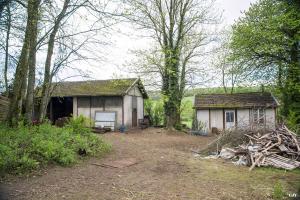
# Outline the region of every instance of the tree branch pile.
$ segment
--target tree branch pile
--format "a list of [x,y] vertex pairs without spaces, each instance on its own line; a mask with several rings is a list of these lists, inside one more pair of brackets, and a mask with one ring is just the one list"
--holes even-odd
[[271,132],[261,136],[259,135],[248,136],[250,140],[248,146],[240,146],[240,149],[246,150],[246,155],[250,156],[251,164],[250,171],[256,166],[272,166],[277,168],[281,168],[291,170],[296,168],[300,168],[300,140],[298,136],[294,133],[287,128],[288,127],[283,126],[283,127]]
[[273,131],[263,134],[258,133],[252,134],[245,134],[245,136],[249,138],[249,142],[240,145],[234,148],[223,148],[219,155],[222,158],[229,159],[236,158],[240,159],[235,164],[246,164],[250,166],[250,171],[255,167],[266,166],[270,166],[283,169],[290,170],[297,168],[300,168],[300,137],[293,132],[289,130],[285,125]]

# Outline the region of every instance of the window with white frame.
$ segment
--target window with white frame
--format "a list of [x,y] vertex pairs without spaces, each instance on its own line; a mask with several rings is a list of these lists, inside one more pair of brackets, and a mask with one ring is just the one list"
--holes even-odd
[[226,116],[225,119],[226,117],[226,122],[234,122],[234,111],[226,111]]
[[265,110],[260,108],[261,109],[253,109],[252,111],[253,123],[259,125],[264,125],[265,121]]

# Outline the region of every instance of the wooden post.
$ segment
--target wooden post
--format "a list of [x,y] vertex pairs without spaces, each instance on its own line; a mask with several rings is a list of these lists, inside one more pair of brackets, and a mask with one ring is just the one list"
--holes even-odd
[[49,113],[50,111],[49,116],[50,114],[49,118],[50,116],[50,121],[53,123],[55,123],[53,117],[53,98],[50,97],[50,104],[49,102],[50,106],[49,104],[50,108],[50,109]]
[[225,131],[225,120],[226,116],[225,115],[225,111],[223,107],[222,111],[223,109],[223,131]]
[[90,116],[90,128],[91,126],[91,119],[92,121],[91,112],[91,97],[92,99],[91,95],[89,99],[90,101],[89,102]]
[[211,131],[211,111],[209,107],[209,131]]
[[237,124],[238,126],[237,121],[237,108],[235,108],[235,117],[234,115],[235,119],[235,128],[237,128]]
[[122,99],[122,124],[124,127],[124,100],[125,96],[123,96]]

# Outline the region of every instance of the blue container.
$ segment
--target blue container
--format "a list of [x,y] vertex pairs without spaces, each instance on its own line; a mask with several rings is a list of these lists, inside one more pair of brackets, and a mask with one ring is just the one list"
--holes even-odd
[[122,124],[119,128],[119,130],[121,133],[125,133],[126,129],[127,128],[123,125]]

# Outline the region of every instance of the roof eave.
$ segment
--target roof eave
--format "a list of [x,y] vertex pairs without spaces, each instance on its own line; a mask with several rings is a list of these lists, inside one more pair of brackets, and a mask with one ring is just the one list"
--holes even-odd
[[219,106],[194,106],[191,108],[196,109],[233,109],[237,108],[242,109],[260,108],[275,108],[279,107],[276,105],[272,105],[274,106],[221,106],[223,107]]
[[[143,85],[144,84],[139,84],[141,80],[139,79],[141,78],[136,78],[136,79],[133,83],[125,92],[123,96],[124,96],[129,93],[130,90],[137,84],[138,84],[139,89],[142,94],[142,95],[144,99],[148,99],[149,97]],[[140,87],[142,87],[143,91],[142,91]]]

